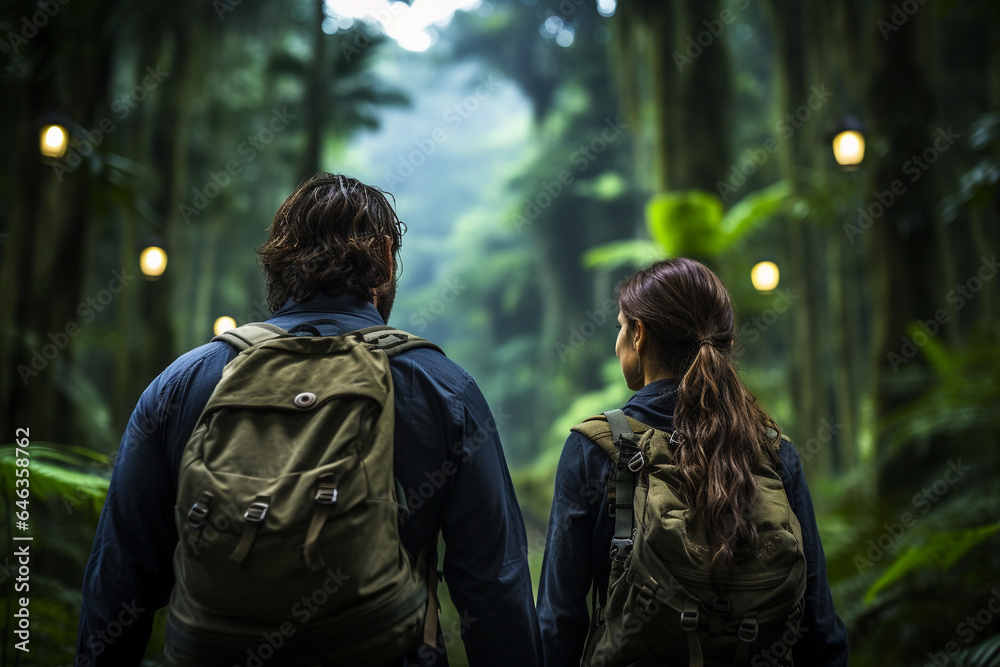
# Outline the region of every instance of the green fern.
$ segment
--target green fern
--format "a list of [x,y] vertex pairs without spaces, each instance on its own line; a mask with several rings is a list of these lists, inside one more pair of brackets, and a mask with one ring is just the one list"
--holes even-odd
[[997,533],[1000,528],[1000,522],[972,528],[934,533],[923,544],[908,547],[869,588],[864,599],[866,604],[870,604],[881,591],[914,572],[921,570],[946,571],[974,547]]
[[[44,502],[54,497],[73,507],[82,507],[95,515],[99,514],[107,494],[109,482],[103,475],[87,470],[95,464],[104,465],[108,463],[107,457],[84,447],[44,442],[33,442],[27,450],[30,463],[30,490],[32,498]],[[0,446],[0,478],[14,480],[16,473],[16,452],[13,444]]]

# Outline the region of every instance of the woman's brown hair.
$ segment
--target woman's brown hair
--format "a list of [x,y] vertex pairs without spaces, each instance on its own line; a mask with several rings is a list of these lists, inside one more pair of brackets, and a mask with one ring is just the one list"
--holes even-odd
[[[303,302],[321,291],[331,294],[347,292],[370,302],[374,291],[394,279],[395,261],[405,229],[383,191],[379,187],[365,185],[356,179],[339,174],[319,173],[299,185],[276,212],[266,244],[257,252],[265,274],[268,306],[275,312],[290,298]],[[390,255],[385,254],[386,236],[390,239]]]
[[774,421],[761,409],[752,393],[744,386],[730,359],[735,333],[735,318],[729,295],[718,277],[704,265],[689,259],[679,258],[658,262],[626,279],[618,289],[618,305],[627,322],[626,331],[633,330],[637,319],[642,321],[662,372],[680,379],[673,419],[674,461],[681,473],[689,506],[704,526],[713,551],[710,569],[734,564],[757,548],[757,531],[750,514],[759,489],[754,473],[764,465],[777,466],[778,458],[767,429],[781,433]]

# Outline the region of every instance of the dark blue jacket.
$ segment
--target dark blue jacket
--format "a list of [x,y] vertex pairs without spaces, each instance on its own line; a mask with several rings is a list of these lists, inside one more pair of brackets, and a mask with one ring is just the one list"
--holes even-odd
[[[601,448],[582,435],[574,432],[565,443],[558,466],[538,597],[538,613],[547,667],[578,666],[589,628],[588,593],[596,579],[602,587],[601,599],[605,598],[610,569],[610,546],[614,531],[614,520],[609,516],[605,485],[611,473],[611,460]],[[802,633],[792,649],[795,664],[818,667],[847,665],[847,640],[845,627],[835,611],[826,575],[825,559],[817,528],[811,499],[798,454],[788,442],[782,441],[779,456],[783,465],[778,471],[792,509],[800,522],[807,565],[807,583]],[[667,430],[671,429],[676,395],[677,380],[660,380],[638,390],[623,408],[626,414],[651,427]],[[761,664],[768,664],[766,655],[760,654]]]
[[[541,648],[526,554],[525,530],[496,429],[508,415],[495,420],[476,383],[460,366],[434,350],[416,348],[391,359],[395,401],[394,471],[407,493],[411,516],[400,525],[402,543],[414,554],[440,529],[446,544],[442,569],[449,593],[461,617],[461,626],[440,628],[438,651],[424,646],[404,664],[448,666],[444,646],[462,636],[471,665],[540,665]],[[140,398],[122,439],[83,584],[83,603],[76,665],[139,665],[150,636],[155,611],[167,604],[174,581],[172,559],[177,541],[174,517],[180,455],[226,364],[236,353],[226,342],[210,342],[180,357],[149,385]],[[384,323],[373,305],[348,295],[322,295],[301,304],[291,301],[267,321],[287,329],[301,323],[329,319],[339,324],[317,326],[322,334],[336,334]]]

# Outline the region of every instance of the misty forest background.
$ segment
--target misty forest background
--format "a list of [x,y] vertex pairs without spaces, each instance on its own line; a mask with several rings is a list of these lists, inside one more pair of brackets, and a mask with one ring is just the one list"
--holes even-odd
[[[538,581],[556,463],[569,426],[629,398],[614,355],[614,286],[627,272],[656,258],[682,255],[708,262],[731,290],[741,335],[735,358],[742,376],[797,446],[810,482],[837,606],[850,631],[852,665],[898,665],[951,664],[998,665],[1000,544],[1000,409],[1000,293],[995,254],[1000,243],[1000,4],[973,0],[561,0],[492,0],[399,4],[310,0],[118,0],[0,1],[0,440],[3,609],[13,604],[14,429],[28,426],[31,435],[32,651],[16,665],[72,663],[84,568],[121,433],[141,390],[177,355],[210,339],[215,319],[226,314],[240,323],[268,317],[256,253],[276,208],[302,178],[320,170],[345,172],[391,191],[406,224],[400,292],[391,323],[435,341],[477,378],[496,415],[528,531],[532,573]],[[860,167],[846,172],[832,158],[831,133],[853,122],[863,129],[868,149]],[[70,128],[70,150],[58,160],[39,155],[39,131],[52,122]],[[160,280],[143,280],[138,253],[149,244],[165,248],[169,262]],[[759,294],[750,282],[750,267],[765,259],[781,269],[777,290]],[[15,664],[9,613],[4,612],[2,664]],[[146,664],[161,664],[162,633],[155,633]],[[448,647],[454,665],[465,664],[460,641]],[[443,626],[458,627],[451,607]]]

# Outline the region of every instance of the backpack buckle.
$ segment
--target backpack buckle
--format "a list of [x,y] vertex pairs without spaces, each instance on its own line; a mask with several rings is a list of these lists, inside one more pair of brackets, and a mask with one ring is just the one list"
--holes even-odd
[[631,553],[633,546],[633,540],[629,538],[621,539],[615,537],[612,541],[610,555],[613,560],[620,562],[624,562]]
[[628,465],[629,470],[634,473],[639,471],[645,464],[645,460],[643,455],[641,451],[639,451],[629,460]]
[[315,501],[320,504],[327,505],[332,505],[336,503],[338,496],[338,490],[334,484],[330,482],[324,482],[320,484],[315,496]]
[[267,502],[256,500],[250,504],[243,517],[248,521],[258,523],[263,521],[267,514],[269,506]]
[[214,495],[208,491],[203,491],[195,503],[188,512],[187,519],[190,525],[195,528],[199,528],[203,526],[211,506]]
[[747,643],[753,643],[757,637],[759,629],[759,625],[755,616],[747,616],[742,619],[738,631],[738,635],[740,640]]
[[693,610],[683,610],[680,615],[681,628],[686,631],[696,631],[699,623],[699,613],[697,609]]

